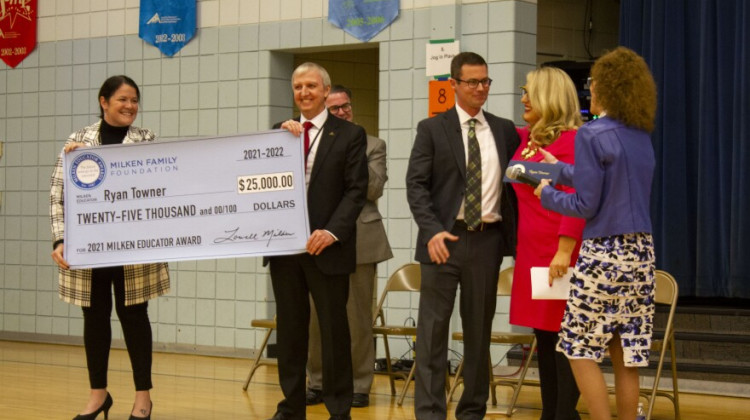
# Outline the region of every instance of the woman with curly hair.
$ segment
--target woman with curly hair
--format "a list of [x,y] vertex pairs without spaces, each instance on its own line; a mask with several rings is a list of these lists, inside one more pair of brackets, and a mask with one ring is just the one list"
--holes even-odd
[[[518,199],[519,217],[515,267],[510,306],[510,323],[532,328],[537,340],[537,352],[542,402],[542,414],[539,420],[576,420],[581,418],[576,410],[579,394],[568,360],[555,349],[565,306],[565,300],[532,300],[530,271],[532,267],[546,266],[550,268],[550,273],[565,273],[576,260],[581,241],[585,221],[580,218],[569,217],[544,209],[534,194],[534,188],[520,183],[512,183]],[[556,156],[561,162],[574,164],[574,142],[576,131],[582,124],[575,85],[568,75],[560,69],[552,67],[543,67],[527,73],[526,85],[522,87],[523,118],[529,125],[518,130],[521,143],[512,159],[539,163],[544,157],[538,150],[542,148]],[[560,190],[569,193],[574,191],[571,187],[559,186]],[[556,274],[549,281],[562,281]]]
[[656,106],[656,87],[646,62],[630,49],[619,47],[597,60],[591,70],[591,110],[602,117],[581,127],[575,138],[575,166],[560,162],[551,154],[541,150],[546,162],[562,166],[559,182],[572,185],[576,192],[571,194],[549,187],[549,181],[543,180],[535,192],[544,208],[586,220],[580,252],[574,270],[571,290],[562,323],[557,349],[568,357],[579,388],[589,409],[591,420],[611,420],[606,383],[598,364],[608,351],[614,368],[618,419],[635,419],[639,394],[638,366],[648,366],[654,308],[654,254],[649,206],[655,159],[650,133],[653,129]]

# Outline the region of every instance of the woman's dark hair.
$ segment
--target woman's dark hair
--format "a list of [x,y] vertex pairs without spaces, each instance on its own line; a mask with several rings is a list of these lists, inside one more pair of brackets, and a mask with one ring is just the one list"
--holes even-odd
[[648,132],[653,131],[657,104],[657,96],[656,85],[648,66],[642,57],[633,51],[625,47],[619,47],[599,58],[591,68],[591,77],[595,83],[593,88],[598,103],[608,116],[620,121],[626,125],[638,128]]
[[[138,99],[140,100],[140,92],[136,82],[127,76],[123,75],[116,75],[108,78],[102,85],[99,91],[97,98],[104,97],[107,102],[123,84],[133,87],[136,91]],[[104,119],[104,112],[100,103],[100,118]]]

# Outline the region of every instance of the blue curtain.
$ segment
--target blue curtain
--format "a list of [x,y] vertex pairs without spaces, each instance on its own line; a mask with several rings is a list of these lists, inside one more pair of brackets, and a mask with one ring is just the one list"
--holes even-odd
[[678,279],[681,296],[750,298],[750,3],[746,0],[702,0],[680,1],[658,0],[622,0],[620,19],[620,43],[640,53],[650,65],[658,87],[659,104],[656,128],[653,134],[657,165],[652,196],[652,216],[657,254],[657,267],[671,273]]

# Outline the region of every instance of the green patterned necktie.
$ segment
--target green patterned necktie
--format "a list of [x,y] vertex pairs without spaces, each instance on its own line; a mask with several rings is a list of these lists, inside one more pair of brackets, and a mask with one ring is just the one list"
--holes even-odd
[[466,191],[464,213],[464,219],[469,229],[476,229],[479,225],[481,221],[482,193],[481,153],[475,130],[476,119],[469,119],[468,142],[468,159],[466,175]]

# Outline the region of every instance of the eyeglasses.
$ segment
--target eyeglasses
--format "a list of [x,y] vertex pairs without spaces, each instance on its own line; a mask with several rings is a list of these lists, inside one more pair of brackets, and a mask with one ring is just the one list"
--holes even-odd
[[588,77],[586,81],[586,85],[590,90],[591,85],[593,81],[592,77]]
[[526,86],[519,86],[519,87],[521,91],[521,95],[523,96],[528,94],[528,91]]
[[328,107],[329,112],[336,114],[341,110],[345,112],[347,112],[351,111],[352,107],[351,103],[345,103],[341,105],[334,105],[330,107]]
[[480,80],[472,79],[468,80],[464,80],[456,78],[455,80],[460,83],[461,82],[465,83],[472,89],[476,89],[480,83],[484,88],[488,88],[491,84],[493,79],[487,78]]

